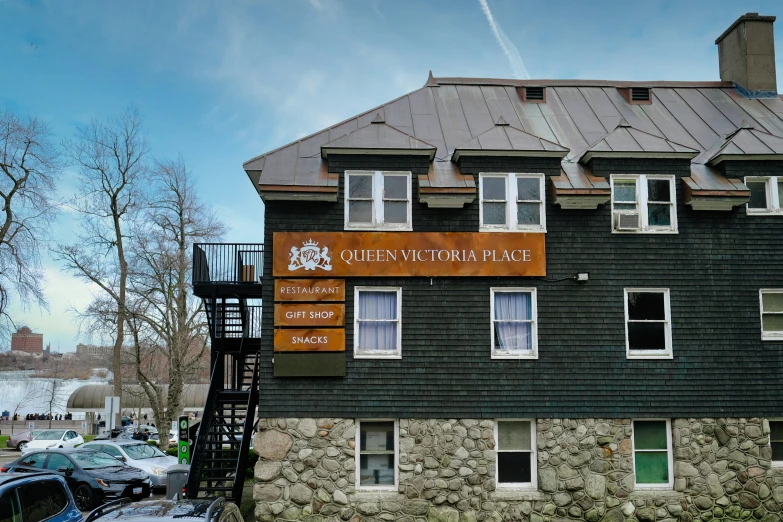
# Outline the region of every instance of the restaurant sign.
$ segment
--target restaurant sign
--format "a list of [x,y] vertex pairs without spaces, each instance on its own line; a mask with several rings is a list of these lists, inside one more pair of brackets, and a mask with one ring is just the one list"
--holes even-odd
[[405,232],[277,232],[273,239],[273,277],[342,277],[361,276],[388,277],[411,276],[546,276],[545,245],[545,233],[527,233]]

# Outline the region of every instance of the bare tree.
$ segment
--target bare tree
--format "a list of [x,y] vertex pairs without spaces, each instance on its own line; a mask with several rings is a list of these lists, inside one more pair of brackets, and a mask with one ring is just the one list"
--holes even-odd
[[47,388],[43,395],[43,400],[48,407],[49,421],[48,429],[51,427],[54,410],[63,406],[64,399],[59,393],[63,385],[63,381],[61,378],[63,368],[62,361],[58,358],[50,358],[51,362],[51,366],[48,373],[51,377],[49,378],[51,386]]
[[[182,398],[186,379],[195,376],[201,369],[207,352],[208,329],[202,303],[193,296],[191,287],[192,249],[193,242],[214,240],[224,233],[225,227],[208,207],[196,195],[190,173],[181,159],[156,163],[152,177],[156,196],[151,202],[142,227],[134,236],[132,289],[136,306],[129,318],[129,329],[134,335],[136,376],[147,395],[157,421],[167,428],[182,410]],[[166,377],[157,376],[145,362],[144,345],[149,352],[146,357],[163,364],[166,369]],[[167,437],[161,437],[161,445],[167,448]],[[164,381],[169,385],[164,402]],[[151,365],[159,371],[162,364]]]
[[0,315],[3,319],[5,330],[12,323],[7,311],[11,292],[20,297],[22,307],[26,307],[32,302],[45,308],[46,302],[42,286],[43,279],[40,261],[40,248],[49,232],[49,226],[57,211],[51,198],[55,191],[54,180],[61,169],[59,153],[47,124],[36,118],[30,117],[23,119],[10,112],[0,111],[0,198]]
[[129,271],[127,257],[127,243],[132,221],[143,204],[147,168],[145,162],[149,147],[141,132],[141,117],[136,107],[129,107],[126,111],[105,121],[93,120],[89,125],[79,128],[74,139],[65,143],[68,156],[79,169],[81,192],[73,201],[73,208],[82,215],[77,243],[57,246],[56,254],[65,264],[66,270],[81,278],[98,286],[113,304],[116,311],[113,315],[114,351],[113,355],[114,393],[119,396],[122,392],[121,360],[127,315],[127,292]]
[[18,375],[14,372],[13,380],[3,384],[8,384],[10,394],[8,395],[13,396],[17,393],[11,405],[11,434],[13,434],[17,415],[20,409],[28,404],[38,400],[41,396],[41,389],[22,372]]

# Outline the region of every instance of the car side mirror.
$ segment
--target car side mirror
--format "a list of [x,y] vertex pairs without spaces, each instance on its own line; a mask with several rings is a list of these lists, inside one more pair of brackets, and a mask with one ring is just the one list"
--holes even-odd
[[72,468],[69,468],[65,466],[60,466],[57,468],[57,472],[63,473],[67,476],[71,475],[73,471]]
[[122,462],[127,462],[127,461],[126,457],[122,456],[115,456],[116,459]]

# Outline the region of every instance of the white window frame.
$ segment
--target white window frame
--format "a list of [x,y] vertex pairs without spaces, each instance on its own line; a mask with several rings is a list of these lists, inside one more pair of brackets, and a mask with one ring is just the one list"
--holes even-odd
[[[383,418],[378,419],[368,418],[356,420],[356,442],[355,475],[355,487],[357,491],[397,491],[399,482],[399,419]],[[361,461],[361,422],[394,422],[394,486],[387,485],[361,486],[360,483]]]
[[757,182],[761,181],[765,182],[765,186],[767,199],[767,209],[755,209],[749,208],[749,204],[746,204],[746,215],[783,215],[783,202],[780,201],[778,184],[783,183],[783,176],[748,176],[744,178],[744,182]]
[[[626,359],[673,359],[671,310],[670,303],[670,292],[668,288],[624,288],[624,295],[625,336],[626,344]],[[629,321],[628,298],[628,293],[664,293],[664,298],[665,318],[664,322],[666,327],[665,334],[666,349],[662,350],[630,350],[629,327],[628,329]],[[658,320],[650,320],[650,322],[661,322]],[[640,320],[633,320],[636,322],[643,322]]]
[[[632,453],[633,459],[634,487],[647,490],[669,490],[673,489],[674,483],[673,460],[672,434],[671,423],[671,419],[659,418],[640,418],[632,420]],[[667,484],[641,484],[637,482],[636,465],[636,455],[637,451],[641,452],[652,451],[661,451],[659,450],[637,450],[635,446],[635,421],[665,421],[666,425],[668,476],[669,480]]]
[[[410,171],[368,171],[346,170],[344,174],[344,230],[387,230],[412,231],[412,176]],[[354,224],[349,222],[349,179],[350,175],[359,175],[372,176],[372,213],[373,221],[370,225],[366,223]],[[384,209],[383,180],[384,176],[405,176],[407,185],[407,218],[406,223],[385,224],[384,219]]]
[[[771,460],[771,466],[774,468],[783,468],[783,460],[778,461],[774,460]],[[774,418],[767,418],[768,422],[783,422],[783,417],[776,417]],[[769,440],[770,448],[772,448],[772,431],[770,427],[770,431]]]
[[[401,338],[402,330],[402,287],[376,286],[360,286],[354,288],[354,358],[367,359],[402,359],[402,354]],[[359,335],[359,295],[362,291],[385,292],[395,292],[397,296],[397,318],[396,322],[398,323],[396,349],[395,351],[373,352],[375,353],[361,352],[358,345]]]
[[[783,331],[765,332],[763,326],[763,317],[765,313],[763,307],[763,294],[770,293],[783,294],[783,288],[774,289],[768,288],[766,289],[760,289],[759,292],[760,320],[761,336],[761,340],[765,341],[778,341],[783,340]],[[765,312],[768,314],[779,314],[783,315],[783,312]]]
[[[487,232],[546,232],[546,208],[545,175],[541,173],[497,173],[488,172],[479,174],[479,230]],[[516,180],[520,178],[539,179],[540,207],[540,225],[532,225],[518,224],[517,208],[518,194]],[[505,203],[506,209],[506,225],[484,225],[483,220],[483,182],[484,178],[499,178],[504,179],[506,200],[487,200],[488,202]],[[523,200],[518,202],[535,202],[528,200]]]
[[[500,483],[499,478],[499,458],[496,458],[496,464],[495,481],[496,489],[507,490],[537,490],[538,486],[537,481],[537,451],[536,428],[536,419],[526,418],[505,418],[501,419],[495,419],[494,426],[494,435],[495,449],[496,453],[507,452],[504,450],[500,449],[499,440],[499,423],[506,421],[526,421],[530,422],[531,436],[531,483]],[[508,452],[517,452],[520,450],[508,450]]]
[[[537,289],[533,287],[492,287],[490,290],[490,320],[491,342],[491,359],[538,359],[537,310]],[[515,293],[521,293],[523,292],[531,294],[531,332],[532,338],[531,351],[527,353],[515,354],[495,349],[494,314],[494,298],[496,292]],[[518,321],[522,323],[527,321]]]
[[[671,175],[636,174],[614,174],[610,176],[611,206],[611,220],[610,225],[612,233],[617,234],[678,234],[677,208],[677,198],[675,176]],[[622,210],[615,210],[615,181],[623,181],[626,180],[636,180],[636,197],[637,211],[639,215],[639,228],[635,230],[616,230],[615,225],[615,213],[628,213]],[[667,227],[649,225],[648,206],[648,189],[647,180],[662,180],[669,181],[671,201],[670,205],[671,211],[670,215],[671,225]]]

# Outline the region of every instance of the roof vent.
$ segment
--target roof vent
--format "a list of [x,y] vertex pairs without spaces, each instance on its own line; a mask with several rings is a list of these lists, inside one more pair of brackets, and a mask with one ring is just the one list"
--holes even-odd
[[648,87],[626,87],[624,88],[618,88],[619,92],[628,103],[633,104],[651,104],[652,102],[650,88]]
[[524,88],[524,96],[523,100],[526,102],[537,103],[545,103],[545,88],[540,86],[529,86]]
[[633,87],[631,90],[631,100],[639,102],[648,101],[650,100],[650,92],[649,88],[637,87]]

